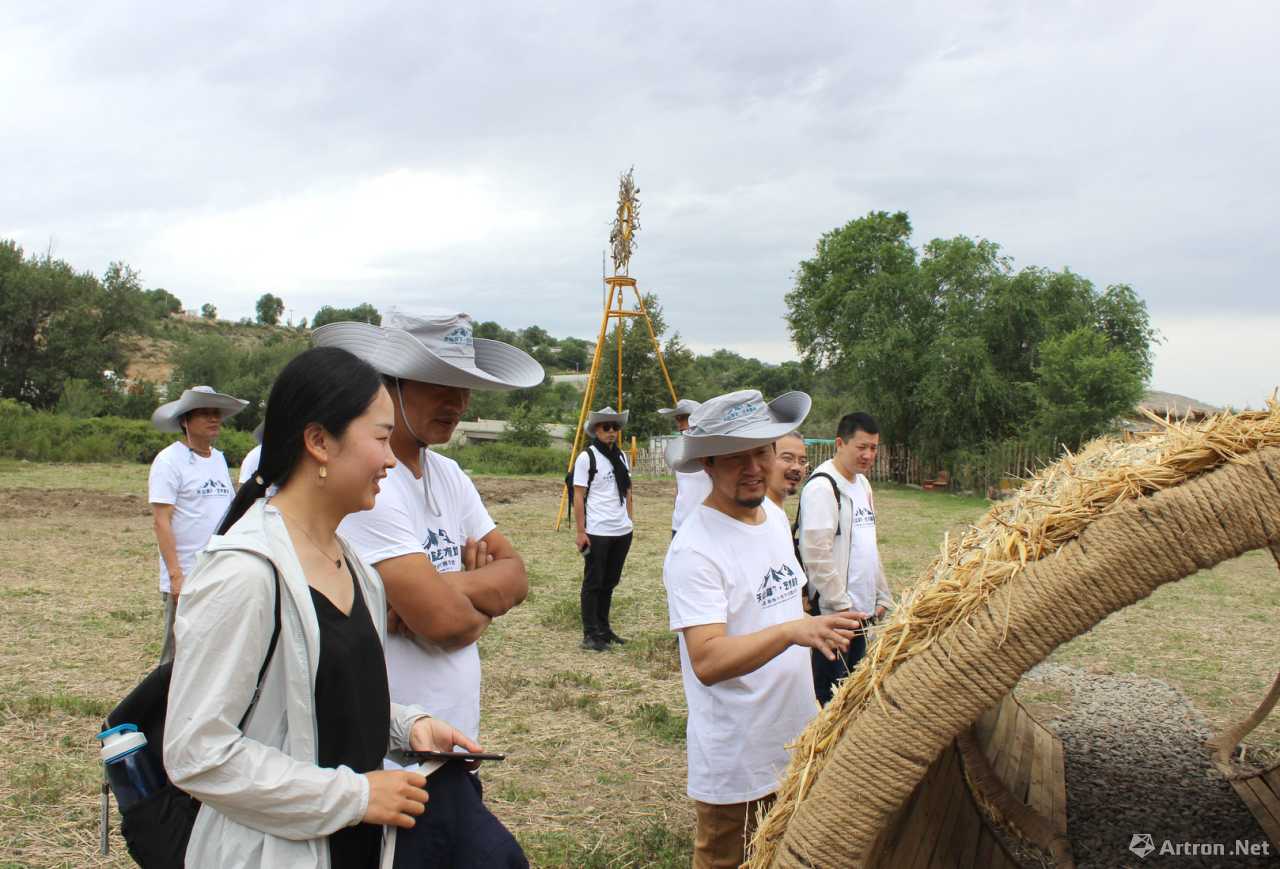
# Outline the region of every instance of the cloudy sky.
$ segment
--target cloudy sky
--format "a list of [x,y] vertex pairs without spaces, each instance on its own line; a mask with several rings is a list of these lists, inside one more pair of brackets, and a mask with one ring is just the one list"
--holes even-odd
[[919,242],[962,234],[996,240],[1019,266],[1069,267],[1101,285],[1129,282],[1146,301],[1162,335],[1153,386],[1221,404],[1257,405],[1280,380],[1280,223],[1274,214],[1280,171],[1280,66],[1274,62],[1280,6],[1263,3],[768,3],[353,3],[195,4],[0,0],[0,105],[0,235],[97,273],[121,259],[195,308],[212,301],[223,317],[249,316],[263,291],[283,296],[294,318],[311,317],[322,304],[458,308],[513,328],[538,323],[557,335],[595,336],[600,316],[600,269],[620,171],[634,163],[643,205],[633,275],[660,296],[671,325],[700,352],[722,346],[774,361],[795,357],[782,316],[793,273],[821,234],[871,210],[908,210]]

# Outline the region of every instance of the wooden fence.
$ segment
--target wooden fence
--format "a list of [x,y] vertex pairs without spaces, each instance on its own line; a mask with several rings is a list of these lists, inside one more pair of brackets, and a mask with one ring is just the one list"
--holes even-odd
[[[936,479],[945,471],[949,481],[943,488],[989,494],[996,490],[1016,487],[1016,480],[1026,477],[1040,466],[1056,459],[1060,454],[1049,441],[1042,444],[1012,443],[996,447],[979,454],[942,463],[925,463],[905,445],[881,445],[869,476],[873,482],[888,481],[917,486]],[[634,472],[642,476],[655,477],[671,477],[662,447],[637,449],[633,466]],[[810,469],[814,468],[831,458],[834,451],[834,441],[808,443],[806,451]]]

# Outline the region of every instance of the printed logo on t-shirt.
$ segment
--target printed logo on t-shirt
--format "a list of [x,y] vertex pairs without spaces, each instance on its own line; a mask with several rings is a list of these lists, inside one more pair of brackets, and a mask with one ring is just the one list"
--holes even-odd
[[758,587],[755,596],[758,603],[762,608],[768,608],[794,598],[799,594],[800,580],[792,569],[785,563],[776,568],[771,568],[766,572],[762,582]]
[[853,527],[875,527],[875,515],[873,510],[867,507],[859,507],[854,510],[852,521]]
[[461,569],[461,547],[454,541],[450,537],[445,529],[439,528],[433,530],[429,529],[422,546],[427,553],[434,567],[441,572],[446,572]]
[[199,484],[195,490],[195,495],[201,497],[229,497],[233,494],[231,488],[225,483],[221,481],[213,479],[208,479]]

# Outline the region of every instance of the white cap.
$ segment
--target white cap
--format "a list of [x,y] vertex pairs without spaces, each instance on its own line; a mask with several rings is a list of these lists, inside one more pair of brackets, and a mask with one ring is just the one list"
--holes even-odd
[[102,762],[108,764],[124,756],[139,750],[147,746],[148,742],[145,734],[139,732],[135,724],[123,724],[99,733],[96,738],[103,742],[100,752]]

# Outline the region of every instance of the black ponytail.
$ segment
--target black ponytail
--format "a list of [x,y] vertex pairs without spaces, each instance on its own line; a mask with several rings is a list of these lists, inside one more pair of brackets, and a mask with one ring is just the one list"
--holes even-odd
[[219,526],[217,534],[225,534],[256,500],[264,496],[271,485],[284,486],[303,453],[303,433],[308,424],[317,423],[328,433],[340,438],[353,420],[361,416],[373,401],[382,385],[381,376],[374,368],[348,351],[334,347],[317,347],[304,351],[289,362],[274,381],[267,403],[259,464],[255,475],[243,484]]

